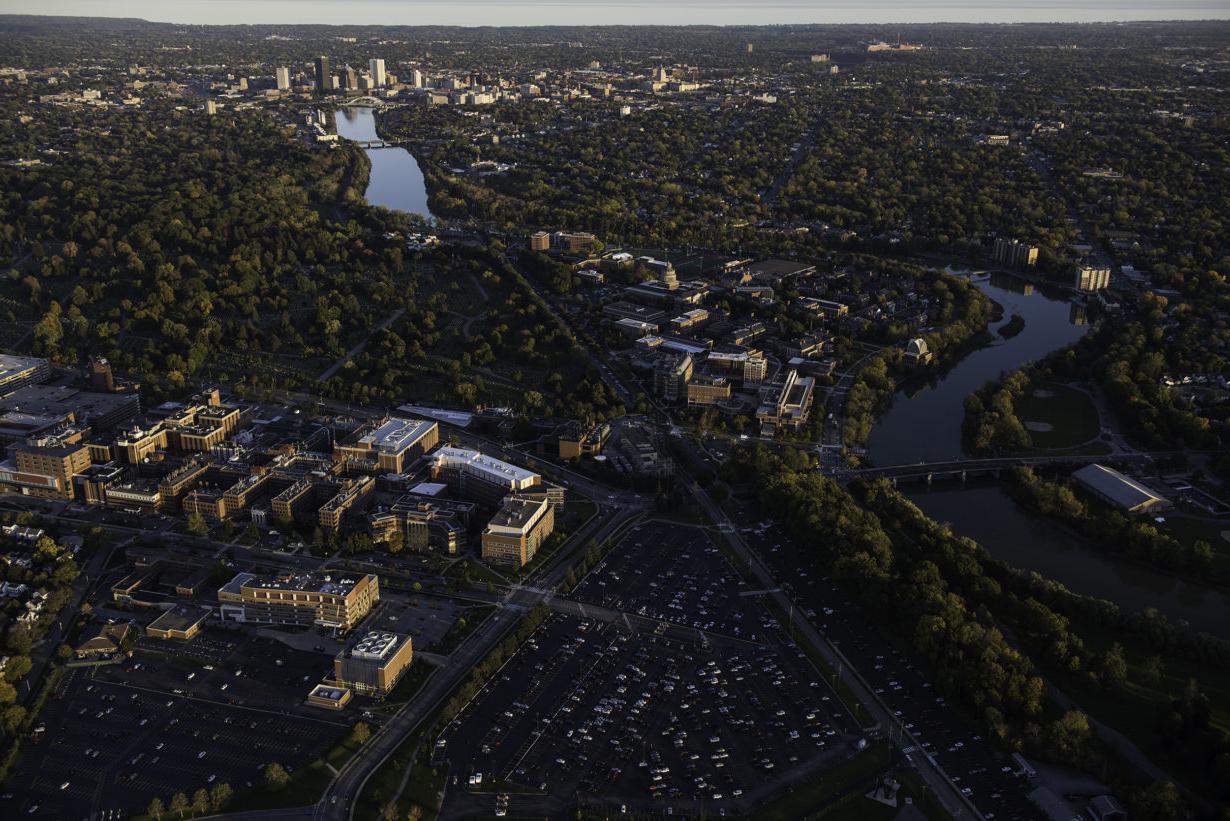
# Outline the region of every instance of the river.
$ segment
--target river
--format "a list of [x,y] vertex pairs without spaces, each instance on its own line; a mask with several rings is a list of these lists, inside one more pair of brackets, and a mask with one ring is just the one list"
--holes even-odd
[[[365,150],[371,162],[370,179],[364,196],[370,204],[431,218],[424,176],[415,157],[402,147],[386,147]],[[336,117],[337,134],[344,138],[359,141],[378,141],[374,109],[369,107],[344,107],[338,109]]]
[[[951,524],[955,532],[975,539],[996,557],[1015,567],[1036,571],[1080,594],[1110,599],[1129,611],[1155,607],[1170,619],[1186,621],[1195,628],[1230,638],[1230,597],[1221,591],[1172,577],[1148,567],[1104,554],[1082,538],[1020,507],[999,485],[982,482],[966,486],[947,484],[928,490],[919,485],[904,485],[903,490],[929,517]],[[868,455],[876,465],[960,459],[965,456],[961,433],[965,397],[988,381],[1078,340],[1089,328],[1073,322],[1080,314],[1061,294],[1030,287],[1016,277],[998,276],[976,284],[986,295],[1003,305],[1004,318],[991,326],[993,332],[1015,312],[1025,319],[1024,331],[1013,338],[973,351],[923,386],[900,391],[871,432]]]
[[1003,319],[991,326],[992,334],[1015,313],[1025,320],[1024,330],[1015,337],[988,345],[969,354],[928,384],[898,392],[889,408],[876,423],[870,435],[868,450],[871,461],[879,466],[927,461],[955,460],[965,456],[961,432],[965,398],[987,382],[1079,339],[1089,328],[1085,324],[1073,324],[1073,306],[1060,294],[1033,286],[1021,279],[1006,274],[976,282],[981,291],[1004,307]]

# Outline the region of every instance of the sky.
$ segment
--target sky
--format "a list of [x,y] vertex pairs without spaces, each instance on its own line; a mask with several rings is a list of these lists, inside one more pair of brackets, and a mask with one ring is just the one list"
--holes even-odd
[[717,24],[983,22],[1075,22],[1194,19],[1230,19],[1230,0],[677,0],[395,0],[36,0],[0,0],[0,13],[135,17],[153,21],[204,24],[277,23],[281,22],[343,24],[349,23],[487,25]]

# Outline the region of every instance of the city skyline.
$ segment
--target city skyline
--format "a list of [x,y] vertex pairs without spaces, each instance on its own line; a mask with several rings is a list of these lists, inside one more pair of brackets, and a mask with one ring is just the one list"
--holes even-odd
[[1071,3],[1060,0],[1043,0],[1025,5],[1005,0],[948,0],[922,5],[904,0],[774,0],[753,6],[731,0],[669,0],[660,4],[646,0],[457,0],[453,2],[408,2],[404,0],[361,0],[343,5],[322,0],[193,0],[171,4],[140,0],[116,0],[101,5],[93,0],[54,0],[39,4],[7,2],[0,6],[7,13],[67,16],[135,17],[157,22],[192,24],[272,24],[286,21],[291,13],[296,23],[340,25],[359,21],[393,25],[523,26],[544,25],[654,25],[848,24],[993,23],[1071,23],[1219,19],[1230,19],[1230,7],[1216,0],[1181,0],[1172,4],[1155,0],[1083,0]]

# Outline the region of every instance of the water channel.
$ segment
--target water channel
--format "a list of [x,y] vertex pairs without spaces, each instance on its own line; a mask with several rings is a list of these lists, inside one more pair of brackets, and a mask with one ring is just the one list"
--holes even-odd
[[[981,481],[968,487],[951,483],[926,490],[922,485],[904,485],[903,490],[923,511],[936,520],[950,523],[956,532],[975,539],[997,557],[1015,567],[1036,571],[1078,593],[1108,599],[1131,611],[1154,607],[1171,619],[1188,621],[1194,628],[1230,637],[1230,597],[1221,591],[1177,579],[1147,567],[1105,555],[1081,537],[1024,510],[996,484]],[[961,432],[965,397],[988,381],[1078,340],[1089,328],[1077,323],[1084,314],[1060,294],[1033,287],[1015,277],[999,276],[976,283],[985,294],[1004,306],[1004,319],[992,325],[992,333],[1015,312],[1025,318],[1025,329],[1016,337],[975,350],[927,384],[900,390],[871,433],[868,455],[875,464],[886,465],[959,459],[968,456],[962,445]]]
[[[390,147],[366,149],[371,165],[370,179],[364,196],[370,204],[431,218],[424,176],[415,157],[402,147]],[[358,141],[378,141],[374,108],[368,107],[344,107],[338,109],[336,116],[337,134],[343,138]]]

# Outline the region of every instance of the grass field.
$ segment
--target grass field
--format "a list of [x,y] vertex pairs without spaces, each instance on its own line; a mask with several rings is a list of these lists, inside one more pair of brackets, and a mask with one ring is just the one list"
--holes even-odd
[[[1050,382],[1031,385],[1015,404],[1016,415],[1030,430],[1030,436],[1037,449],[1054,449],[1074,447],[1097,437],[1100,432],[1100,423],[1096,407],[1086,394],[1068,385]],[[1035,429],[1046,426],[1048,430]]]

